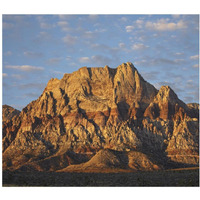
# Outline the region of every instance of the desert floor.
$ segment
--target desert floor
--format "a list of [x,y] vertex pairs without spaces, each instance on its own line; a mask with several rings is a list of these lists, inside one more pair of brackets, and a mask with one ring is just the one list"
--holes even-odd
[[64,172],[60,173],[56,172],[13,172],[3,171],[3,187],[29,186],[199,186],[199,168],[189,168],[187,169],[180,169],[160,171],[152,171],[128,172],[96,173],[70,173]]

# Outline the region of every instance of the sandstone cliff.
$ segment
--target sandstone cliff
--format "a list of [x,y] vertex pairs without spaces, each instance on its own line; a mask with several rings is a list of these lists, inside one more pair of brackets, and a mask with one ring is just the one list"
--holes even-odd
[[11,107],[12,106],[4,105],[2,107],[2,116],[3,122],[5,122],[11,120],[14,116],[18,116],[20,113],[20,111]]
[[[199,135],[198,130],[198,109],[194,106],[188,106],[180,100],[170,87],[164,86],[158,91],[150,84],[144,80],[132,63],[124,63],[115,69],[110,68],[107,66],[100,68],[88,68],[84,67],[71,74],[65,74],[61,80],[55,79],[50,80],[40,97],[26,106],[22,111],[19,116],[14,117],[3,125],[3,168],[11,170],[22,169],[47,170],[61,170],[72,164],[79,164],[88,161],[101,149],[110,149],[123,152],[142,152],[156,158],[161,165],[167,166],[167,163],[176,162],[186,164],[198,164],[198,139]],[[74,152],[71,156],[66,152]],[[12,134],[12,139],[6,139]],[[46,165],[50,166],[45,168]]]

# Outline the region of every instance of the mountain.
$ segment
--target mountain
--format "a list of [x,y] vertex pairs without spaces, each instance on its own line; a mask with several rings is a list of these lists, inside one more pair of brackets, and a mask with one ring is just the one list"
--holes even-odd
[[20,113],[20,111],[16,109],[15,109],[12,107],[7,105],[3,105],[2,108],[2,116],[3,122],[5,122],[12,119],[14,116],[18,116]]
[[[117,166],[119,168],[145,170],[168,168],[176,166],[198,165],[199,155],[199,106],[193,105],[187,105],[179,99],[173,90],[168,86],[162,86],[159,91],[152,85],[144,80],[132,63],[128,62],[121,65],[113,69],[108,67],[90,68],[84,67],[70,74],[65,74],[61,80],[55,79],[50,80],[40,97],[26,106],[19,115],[3,124],[3,170],[30,170],[49,171],[76,170],[83,169],[88,166],[92,171],[95,162],[102,164],[98,159],[107,156],[107,162],[115,163],[110,168]],[[126,159],[126,163],[119,159],[119,154],[123,154]],[[109,166],[103,161],[104,167],[108,170]],[[141,160],[136,162],[139,157],[135,155],[141,155]],[[145,168],[144,163],[149,163]]]

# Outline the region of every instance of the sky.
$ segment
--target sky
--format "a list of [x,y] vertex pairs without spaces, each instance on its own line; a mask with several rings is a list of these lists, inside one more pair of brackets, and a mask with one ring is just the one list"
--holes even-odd
[[176,93],[180,99],[187,103],[199,102],[199,15],[3,15],[3,38],[3,65],[2,69],[3,85],[3,103],[20,110],[32,101],[37,99],[43,91],[49,79],[54,78],[61,79],[65,73],[71,73],[84,66],[91,67],[103,67],[107,65],[113,69],[125,62],[132,62],[144,79],[155,86],[158,90],[162,85],[169,85]]

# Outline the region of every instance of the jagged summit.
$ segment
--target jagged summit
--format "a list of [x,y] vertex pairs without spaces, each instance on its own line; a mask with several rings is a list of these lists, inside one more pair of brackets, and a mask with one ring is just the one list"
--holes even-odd
[[[188,112],[188,108],[186,104],[180,100],[173,90],[168,86],[162,86],[158,92],[154,99],[149,105],[144,114],[145,117],[149,117],[152,119],[160,118],[164,119],[164,120],[173,118],[176,114],[177,113],[178,113],[180,108],[184,110],[186,112]],[[181,113],[182,111],[182,110],[180,111]]]
[[[198,161],[198,111],[194,105],[189,107],[180,100],[172,89],[168,86],[161,87],[159,91],[152,85],[144,80],[132,63],[128,62],[120,65],[116,68],[103,67],[91,68],[83,67],[76,71],[70,74],[64,74],[63,79],[51,79],[44,90],[40,97],[26,106],[19,115],[7,122],[3,126],[3,168],[11,170],[22,169],[26,166],[30,169],[47,170],[45,166],[48,162],[48,170],[59,170],[65,168],[70,165],[68,152],[75,152],[70,155],[70,159],[76,160],[75,164],[80,163],[91,158],[97,152],[102,149],[110,149],[125,152],[140,152],[148,154],[152,152],[154,156],[158,153],[162,159],[162,164],[167,166],[170,160],[175,162],[191,164],[196,164]],[[185,156],[184,158],[178,155],[183,155],[183,151]],[[166,152],[170,155],[177,155],[169,157]],[[129,155],[127,159],[133,159]],[[88,164],[93,163],[94,159]],[[113,158],[109,152],[110,158]],[[152,162],[149,166],[153,166]]]
[[186,107],[186,105],[183,105],[184,104],[178,97],[175,92],[174,92],[170,86],[161,86],[161,87],[156,97],[155,96],[155,101],[162,102],[170,102],[172,104],[180,103],[182,106]]
[[5,122],[12,119],[14,117],[19,115],[20,113],[20,111],[12,107],[7,105],[3,105],[2,108],[2,114],[3,122]]

